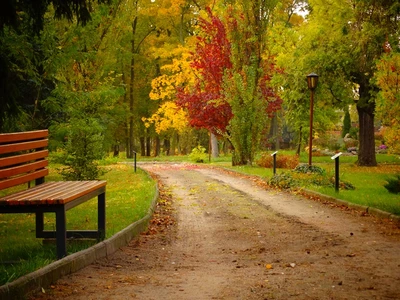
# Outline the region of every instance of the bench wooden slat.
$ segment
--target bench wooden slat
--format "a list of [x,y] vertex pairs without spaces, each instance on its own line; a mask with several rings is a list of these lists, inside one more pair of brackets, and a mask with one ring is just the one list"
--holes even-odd
[[20,174],[27,173],[41,169],[42,169],[48,166],[48,161],[46,160],[41,160],[32,163],[21,165],[15,167],[3,169],[0,169],[0,179],[3,178],[12,177]]
[[39,150],[41,151],[37,151],[25,154],[12,156],[7,157],[3,158],[0,158],[0,167],[6,167],[23,163],[35,160],[42,159],[48,157],[48,150]]
[[29,188],[29,189],[14,193],[15,194],[8,195],[2,198],[0,198],[0,205],[3,204],[2,201],[18,201],[30,199],[36,199],[36,200],[44,196],[49,195],[52,193],[60,193],[60,182],[46,182],[44,183],[34,187]]
[[0,190],[7,188],[25,183],[48,175],[48,169],[45,169],[30,173],[29,173],[25,175],[18,177],[0,181]]
[[43,140],[33,141],[12,144],[0,145],[0,154],[4,154],[14,152],[28,150],[42,148],[47,147],[48,143],[47,139]]
[[106,185],[106,181],[99,181],[98,180],[97,185],[95,181],[86,181],[88,182],[83,182],[83,185],[78,188],[74,191],[70,190],[66,192],[63,196],[63,199],[60,199],[63,203],[67,203],[86,194],[88,194],[100,188],[101,187]]
[[[2,204],[1,201],[23,201],[31,199],[37,201],[43,197],[47,198],[54,198],[58,194],[63,193],[66,186],[62,185],[61,182],[47,182],[40,185],[31,188],[27,190],[21,191],[4,197],[0,199],[0,205]],[[71,186],[67,187],[71,189]]]
[[[3,200],[15,202],[30,200],[38,202],[39,200],[43,200],[46,204],[49,200],[51,202],[56,200],[64,199],[67,193],[75,193],[76,190],[81,188],[85,181],[65,181],[61,182],[47,182],[42,185],[37,186],[24,191],[7,196],[0,199],[0,205]],[[90,185],[97,185],[97,181],[96,181]]]
[[0,205],[23,205],[27,204],[32,205],[65,204],[73,200],[106,186],[106,181],[66,181],[62,182],[48,182],[18,193],[0,198]]
[[22,132],[8,133],[4,133],[0,134],[0,144],[6,143],[10,143],[20,141],[32,140],[36,139],[47,138],[48,136],[48,130],[35,130],[37,131]]

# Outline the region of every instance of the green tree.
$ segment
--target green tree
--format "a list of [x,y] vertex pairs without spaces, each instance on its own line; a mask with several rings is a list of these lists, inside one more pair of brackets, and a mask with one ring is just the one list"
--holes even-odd
[[280,108],[281,102],[270,85],[270,79],[275,70],[273,62],[269,54],[268,34],[272,23],[272,17],[277,8],[278,1],[235,1],[228,11],[228,20],[229,38],[231,42],[231,59],[233,66],[232,71],[225,76],[224,83],[225,98],[231,105],[233,116],[227,129],[229,133],[229,139],[234,147],[233,165],[252,164],[255,154],[259,147],[261,136],[268,123],[268,114]]
[[[44,1],[14,0],[0,2],[0,121],[0,131],[27,130],[33,128],[43,128],[49,125],[47,117],[43,115],[43,108],[40,101],[46,98],[54,87],[53,78],[46,73],[46,62],[50,60],[56,49],[50,47],[55,45],[56,36],[49,35],[45,36],[41,35],[44,23],[49,20],[46,16],[51,3],[53,15],[57,18],[65,18],[71,21],[75,18],[80,24],[86,24],[91,18],[89,11],[90,2],[86,0]],[[100,0],[97,2],[106,2]]]
[[62,173],[67,179],[94,179],[100,174],[95,161],[101,158],[108,152],[112,145],[120,124],[124,122],[126,115],[120,105],[120,100],[124,92],[121,82],[121,74],[117,72],[114,67],[117,61],[114,48],[109,46],[113,41],[111,37],[115,38],[112,25],[117,15],[118,7],[122,1],[115,1],[110,7],[102,4],[94,7],[92,18],[85,27],[77,26],[69,26],[66,31],[66,21],[48,21],[44,27],[43,34],[51,34],[59,37],[54,48],[60,50],[52,56],[51,61],[47,62],[47,71],[54,77],[55,87],[50,96],[41,102],[44,107],[57,117],[52,119],[51,133],[61,137],[65,134],[65,168]]
[[[307,26],[308,32],[304,31],[310,46],[308,58],[314,64],[321,76],[325,93],[331,93],[332,99],[338,99],[339,102],[353,100],[355,92],[358,98],[357,107],[359,119],[359,141],[358,164],[362,166],[372,166],[376,165],[374,132],[375,102],[378,89],[373,80],[373,76],[376,69],[375,62],[384,53],[386,43],[397,44],[399,33],[398,20],[400,13],[400,7],[398,1],[375,1],[365,0],[355,1],[333,0],[328,1],[316,0],[310,0],[311,12]],[[345,94],[353,96],[346,99]]]
[[350,132],[351,126],[351,122],[350,113],[348,107],[346,107],[345,110],[345,114],[343,120],[342,137],[345,137],[346,134]]

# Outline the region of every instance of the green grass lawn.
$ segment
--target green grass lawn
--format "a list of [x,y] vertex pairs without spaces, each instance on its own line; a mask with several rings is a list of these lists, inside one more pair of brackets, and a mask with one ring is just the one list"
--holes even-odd
[[[391,193],[384,187],[387,181],[386,180],[392,176],[390,175],[400,174],[400,165],[381,164],[376,167],[359,167],[350,163],[342,163],[339,167],[339,175],[340,179],[349,182],[355,186],[354,190],[341,190],[337,193],[333,188],[316,186],[314,185],[308,186],[309,189],[331,196],[354,203],[376,208],[398,215],[400,215],[400,195]],[[329,172],[327,173],[334,177],[334,167],[330,164],[318,164]]]
[[[40,268],[56,260],[56,247],[54,243],[43,244],[42,240],[35,237],[35,214],[0,214],[0,285],[14,280],[23,275]],[[134,222],[145,216],[155,195],[155,183],[146,173],[139,169],[135,173],[132,165],[122,164],[115,164],[102,167],[108,171],[101,179],[107,180],[106,201],[106,238],[110,237]],[[95,198],[67,211],[67,229],[97,229],[97,199]],[[88,241],[68,244],[67,249],[69,254],[86,248],[97,241]],[[55,225],[54,214],[45,214],[45,229],[54,229]],[[53,167],[46,181],[62,180],[60,176],[56,173]]]

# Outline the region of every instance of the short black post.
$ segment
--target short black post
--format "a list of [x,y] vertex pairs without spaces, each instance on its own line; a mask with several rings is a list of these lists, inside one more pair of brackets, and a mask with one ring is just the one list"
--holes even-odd
[[138,153],[134,152],[134,171],[136,174],[137,162],[137,154]]
[[271,155],[273,158],[273,175],[276,175],[276,156],[278,152],[279,151],[276,151],[272,154]]
[[330,158],[333,160],[335,160],[335,191],[338,192],[339,192],[339,182],[340,184],[339,177],[339,158],[342,153],[340,152]]

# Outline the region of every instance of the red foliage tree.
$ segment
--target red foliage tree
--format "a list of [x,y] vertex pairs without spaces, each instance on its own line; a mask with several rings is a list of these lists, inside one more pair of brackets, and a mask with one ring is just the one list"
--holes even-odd
[[[177,97],[178,99],[177,104],[181,107],[187,109],[189,116],[189,123],[193,126],[199,128],[205,128],[218,135],[226,133],[226,128],[234,114],[233,113],[230,105],[223,95],[223,82],[224,78],[228,78],[233,69],[231,58],[231,43],[228,38],[227,30],[224,24],[218,17],[213,15],[209,7],[207,13],[210,21],[201,18],[198,23],[204,35],[198,37],[196,48],[191,66],[199,71],[200,76],[198,77],[194,86],[190,91],[185,90],[182,88],[178,89]],[[263,75],[258,82],[259,89],[264,100],[268,102],[266,113],[270,116],[281,107],[282,101],[269,86],[270,75]],[[270,74],[276,71],[273,64],[268,64],[264,63],[263,68],[267,69],[263,74]]]
[[224,71],[232,68],[232,64],[230,60],[230,43],[228,39],[224,25],[218,17],[214,16],[208,7],[207,11],[210,21],[203,19],[199,19],[199,25],[204,35],[197,38],[196,52],[193,55],[193,60],[192,67],[198,70],[200,75],[190,93],[179,88],[177,96],[178,98],[177,104],[182,107],[187,109],[189,116],[191,125],[198,128],[205,128],[216,134],[221,134],[226,132],[226,127],[233,115],[229,104],[223,98],[222,93],[222,84],[224,75]]

